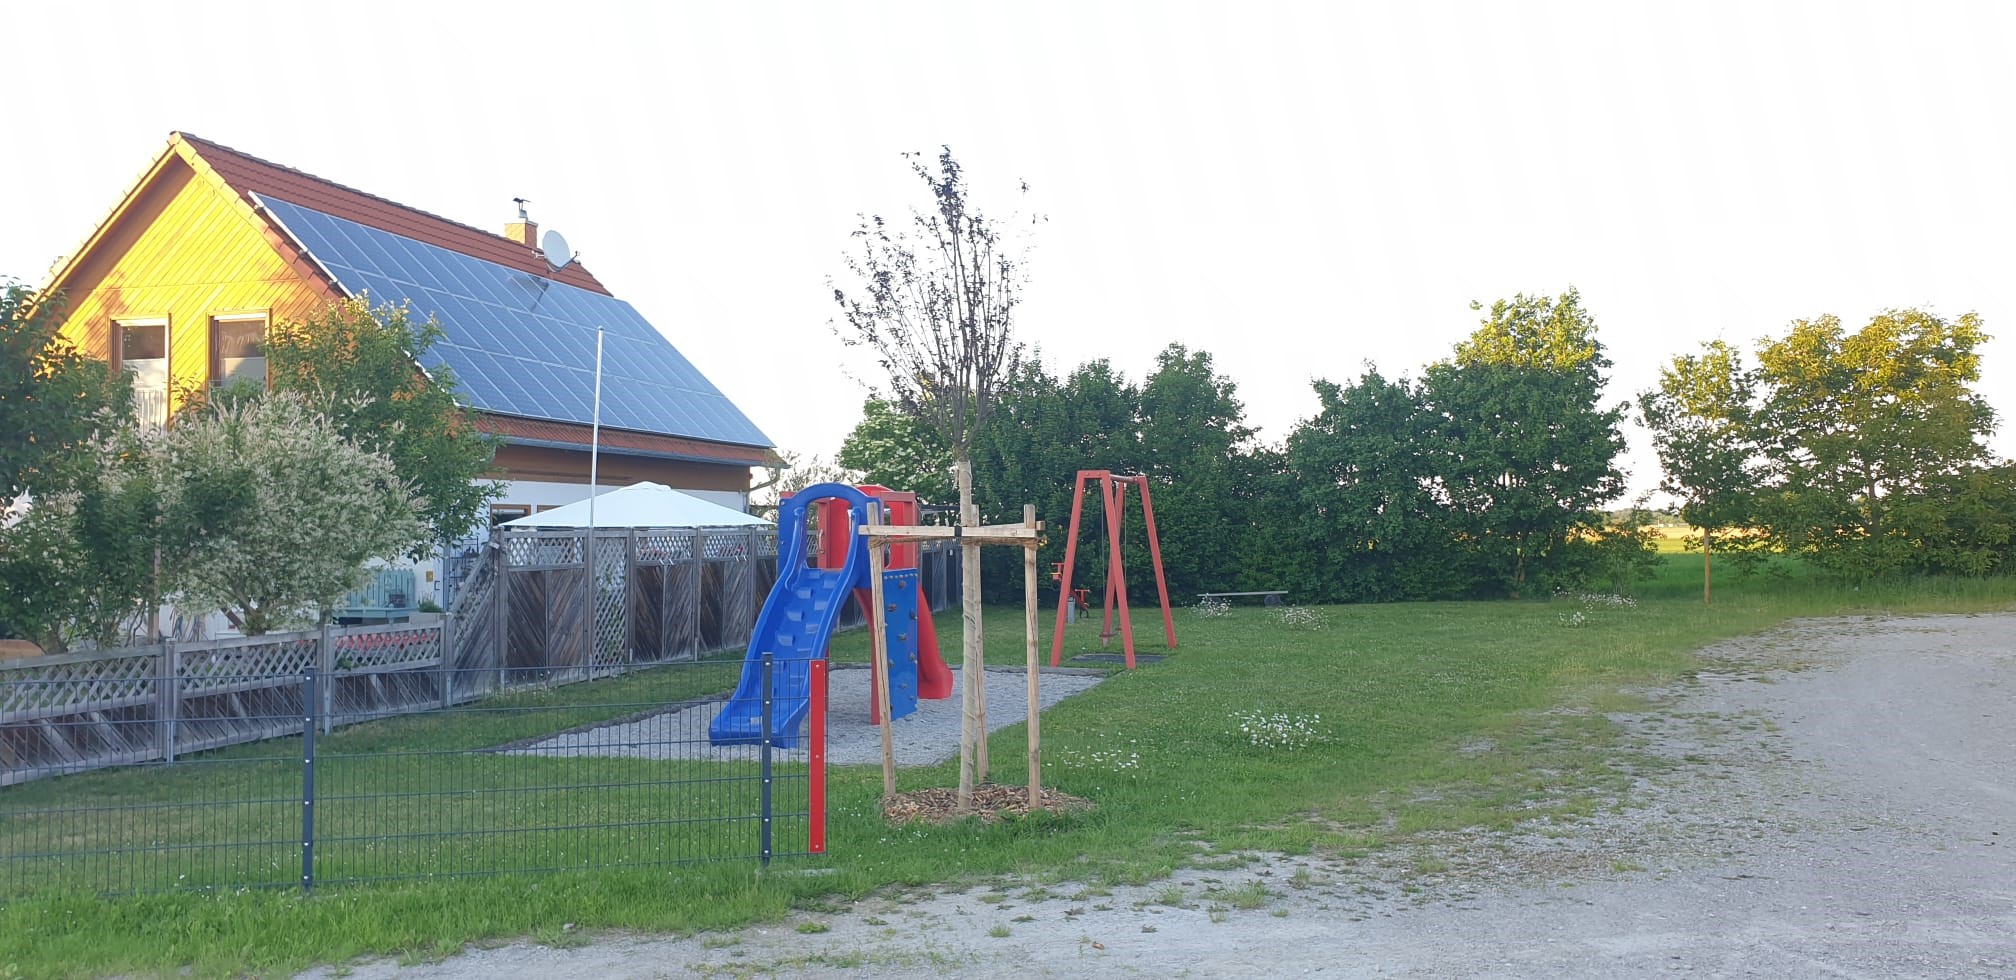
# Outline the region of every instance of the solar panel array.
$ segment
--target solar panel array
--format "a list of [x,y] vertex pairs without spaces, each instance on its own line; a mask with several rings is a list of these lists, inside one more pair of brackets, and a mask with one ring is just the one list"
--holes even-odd
[[435,317],[446,336],[429,351],[430,370],[444,364],[452,370],[470,407],[499,414],[582,424],[592,421],[596,327],[604,329],[602,424],[614,428],[687,437],[737,445],[768,447],[772,442],[626,301],[536,276],[266,196],[258,198],[269,214],[352,295],[367,294],[374,305],[405,300],[418,315]]

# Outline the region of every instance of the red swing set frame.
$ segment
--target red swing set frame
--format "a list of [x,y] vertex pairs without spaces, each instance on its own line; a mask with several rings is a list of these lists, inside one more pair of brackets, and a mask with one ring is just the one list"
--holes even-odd
[[1098,479],[1106,521],[1109,553],[1101,644],[1113,637],[1113,622],[1116,605],[1119,613],[1126,667],[1132,670],[1136,665],[1134,637],[1127,602],[1121,531],[1125,515],[1126,486],[1133,485],[1139,490],[1164,623],[1167,648],[1174,650],[1177,644],[1147,477],[1143,475],[1118,475],[1106,470],[1082,470],[1077,473],[1065,557],[1056,576],[1060,585],[1050,665],[1059,666],[1066,622],[1066,604],[1083,598],[1072,591],[1071,584],[1088,480]]

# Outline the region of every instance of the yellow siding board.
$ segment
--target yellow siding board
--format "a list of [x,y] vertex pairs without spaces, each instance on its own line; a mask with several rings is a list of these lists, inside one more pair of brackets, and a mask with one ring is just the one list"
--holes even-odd
[[173,387],[199,388],[209,382],[209,318],[222,314],[266,312],[275,320],[308,318],[329,301],[322,285],[302,277],[266,239],[264,229],[228,194],[175,160],[140,194],[61,287],[67,296],[67,313],[61,334],[99,358],[111,356],[111,323],[118,319],[168,316],[171,326],[170,371]]

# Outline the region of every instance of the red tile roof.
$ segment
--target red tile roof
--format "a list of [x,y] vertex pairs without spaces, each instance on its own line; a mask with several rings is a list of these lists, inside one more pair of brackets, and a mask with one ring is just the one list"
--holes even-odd
[[[697,459],[761,465],[765,457],[763,449],[668,436],[603,428],[600,433],[600,445],[604,450],[618,452],[629,450]],[[589,426],[484,413],[475,417],[477,429],[502,437],[511,443],[540,442],[588,448],[593,440],[593,432]]]
[[174,133],[170,140],[184,142],[242,197],[257,193],[531,274],[608,295],[610,291],[576,262],[557,272],[551,270],[540,253],[516,241],[286,167],[186,133]]

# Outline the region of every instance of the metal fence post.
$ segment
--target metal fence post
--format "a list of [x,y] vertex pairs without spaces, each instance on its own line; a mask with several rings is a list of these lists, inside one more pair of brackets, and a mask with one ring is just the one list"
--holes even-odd
[[439,658],[437,666],[440,672],[439,683],[441,694],[441,707],[446,709],[452,706],[454,698],[454,637],[455,615],[451,612],[443,612],[439,629]]
[[772,855],[773,807],[773,790],[774,654],[767,651],[762,654],[762,679],[760,763],[760,864],[767,868]]
[[316,670],[310,669],[304,673],[302,698],[304,715],[302,752],[303,757],[302,784],[301,883],[304,891],[312,890],[314,864],[315,740],[320,702]]

